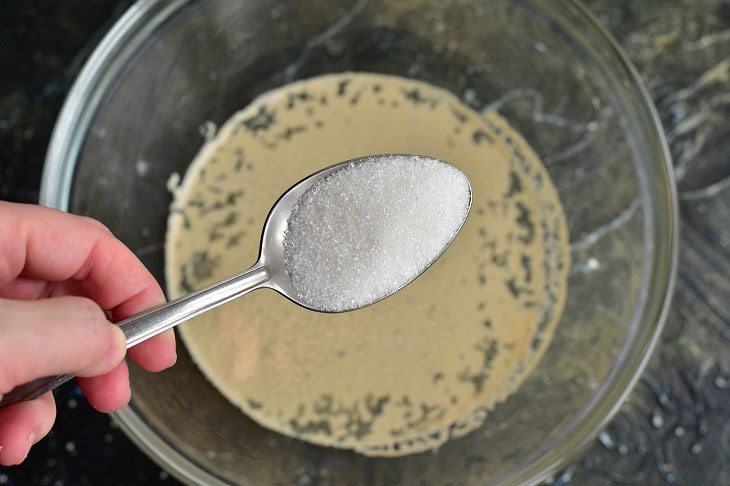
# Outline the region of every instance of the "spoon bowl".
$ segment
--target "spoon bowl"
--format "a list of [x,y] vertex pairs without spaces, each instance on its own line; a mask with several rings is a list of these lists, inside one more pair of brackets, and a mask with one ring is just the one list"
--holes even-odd
[[447,249],[462,227],[470,211],[472,198],[471,187],[466,179],[469,193],[467,207],[455,233],[446,243],[438,254],[409,279],[404,280],[401,285],[367,304],[341,310],[331,310],[314,307],[301,298],[294,286],[290,275],[285,264],[285,252],[283,244],[288,225],[288,221],[296,204],[301,198],[314,184],[346,167],[366,162],[372,162],[396,157],[416,162],[435,161],[446,164],[446,162],[429,157],[407,154],[381,154],[348,160],[325,168],[309,176],[296,184],[286,191],[273,206],[265,222],[262,236],[259,259],[252,269],[259,267],[265,268],[268,274],[268,279],[257,287],[267,287],[275,290],[298,305],[317,312],[334,313],[355,310],[380,301],[398,291],[414,280],[432,265],[443,253]]

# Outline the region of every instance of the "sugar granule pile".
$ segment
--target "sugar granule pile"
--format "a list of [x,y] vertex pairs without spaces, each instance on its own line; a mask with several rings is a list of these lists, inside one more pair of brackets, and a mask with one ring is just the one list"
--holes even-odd
[[386,158],[373,158],[350,165],[317,182],[302,196],[293,209],[284,238],[285,264],[300,299],[314,309],[333,312],[349,310],[370,304],[394,292],[417,276],[437,258],[459,230],[469,211],[471,200],[471,192],[468,180],[462,172],[449,164],[431,158],[411,156],[394,156]]

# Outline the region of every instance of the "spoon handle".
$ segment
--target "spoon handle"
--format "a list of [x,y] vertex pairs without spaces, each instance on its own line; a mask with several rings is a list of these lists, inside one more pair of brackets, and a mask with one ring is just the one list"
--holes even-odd
[[[186,295],[167,303],[126,319],[117,324],[123,331],[127,339],[127,348],[131,347],[183,322],[256,289],[269,280],[270,274],[266,267],[258,263],[249,269],[239,274]],[[36,398],[54,389],[72,378],[69,374],[40,378],[15,387],[0,398],[0,409],[12,404]]]
[[265,266],[257,264],[248,270],[229,278],[213,284],[162,305],[136,315],[118,323],[127,338],[127,347],[131,347],[151,337],[207,311],[243,295],[257,288],[271,278]]

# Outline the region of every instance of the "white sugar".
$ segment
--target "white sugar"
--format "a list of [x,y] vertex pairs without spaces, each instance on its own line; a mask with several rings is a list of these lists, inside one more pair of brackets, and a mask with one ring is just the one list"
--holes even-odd
[[352,164],[315,183],[298,201],[289,219],[284,241],[286,267],[301,300],[314,309],[336,312],[358,308],[372,303],[392,293],[415,278],[440,255],[459,230],[469,211],[471,199],[470,186],[465,174],[449,164],[431,158],[410,156],[377,157]]

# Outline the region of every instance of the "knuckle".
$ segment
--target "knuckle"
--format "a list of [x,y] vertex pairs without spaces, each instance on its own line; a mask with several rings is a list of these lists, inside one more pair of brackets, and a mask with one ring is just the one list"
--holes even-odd
[[73,304],[78,313],[78,318],[91,332],[101,332],[104,326],[107,322],[106,317],[102,309],[92,300],[84,297],[78,297],[74,296],[68,298],[73,299]]
[[110,229],[105,225],[98,220],[87,216],[79,216],[84,222],[84,223],[101,232],[108,235],[113,235]]

